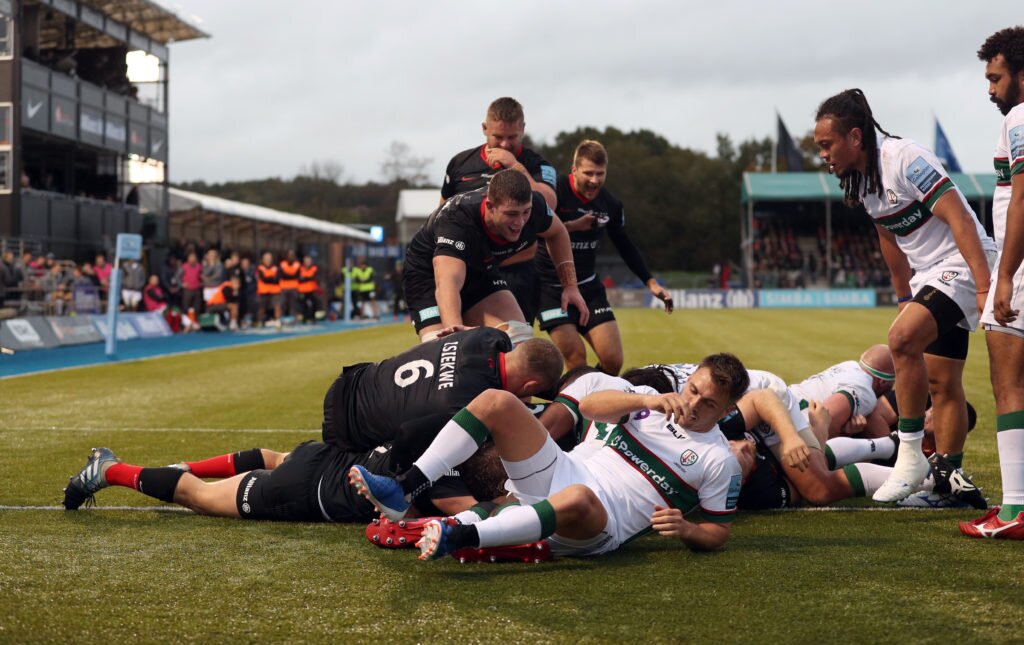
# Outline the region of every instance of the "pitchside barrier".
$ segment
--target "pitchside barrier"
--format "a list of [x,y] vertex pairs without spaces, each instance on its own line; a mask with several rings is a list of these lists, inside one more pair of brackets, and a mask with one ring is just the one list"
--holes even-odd
[[[891,304],[892,300],[888,293],[879,294],[873,289],[678,289],[669,291],[675,307],[682,309],[738,309],[761,308],[860,308],[881,306]],[[635,307],[662,308],[664,303],[654,298],[646,289],[608,289],[609,303],[614,307],[623,308]]]
[[[104,342],[110,330],[106,315],[80,315],[64,317],[30,317],[10,319],[0,322],[0,346],[19,351]],[[117,337],[120,342],[142,338],[154,338],[172,335],[172,331],[161,314],[154,312],[141,313],[123,313],[117,321]]]

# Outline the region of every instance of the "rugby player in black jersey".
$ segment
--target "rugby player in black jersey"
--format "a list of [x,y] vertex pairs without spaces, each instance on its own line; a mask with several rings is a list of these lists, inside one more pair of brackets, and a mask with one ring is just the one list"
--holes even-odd
[[532,329],[497,268],[498,264],[533,244],[538,237],[545,238],[562,290],[561,307],[578,307],[582,324],[586,324],[589,312],[577,286],[568,233],[539,194],[532,191],[529,183],[521,173],[505,169],[494,175],[487,187],[452,197],[434,212],[414,237],[407,250],[403,280],[404,291],[415,329],[423,341],[431,338],[441,329],[468,326],[497,326],[510,321],[521,330],[509,329],[514,340],[532,335]]
[[[555,168],[534,151],[523,146],[525,123],[522,106],[515,99],[504,97],[492,102],[487,111],[482,127],[486,141],[484,145],[474,147],[456,154],[448,164],[441,192],[441,203],[455,195],[485,187],[496,172],[502,169],[514,169],[529,180],[532,190],[542,195],[550,208],[555,208]],[[499,271],[523,312],[525,320],[531,323],[535,317],[536,281],[533,260],[538,245],[532,242],[500,262]]]
[[[553,388],[563,368],[559,351],[547,340],[533,338],[513,348],[508,336],[499,330],[483,328],[455,333],[376,364],[361,364],[346,368],[328,390],[324,404],[323,442],[305,442],[289,453],[254,449],[163,468],[146,468],[122,463],[108,448],[94,449],[84,469],[71,479],[65,491],[64,507],[73,511],[100,490],[112,485],[129,487],[166,502],[174,502],[202,514],[229,517],[301,521],[365,521],[373,517],[372,508],[351,490],[344,478],[350,467],[358,463],[372,472],[396,474],[408,467],[423,451],[451,416],[486,389],[503,389],[524,397]],[[453,514],[471,507],[476,502],[467,488],[452,478],[438,495],[431,494],[431,501],[442,514]],[[223,481],[208,483],[202,477],[221,477]],[[437,514],[429,505],[423,512]]]
[[585,364],[587,355],[581,336],[593,347],[599,362],[598,369],[616,376],[622,367],[623,351],[620,333],[603,285],[595,271],[595,258],[606,231],[627,265],[657,298],[663,301],[667,312],[672,313],[673,304],[669,295],[650,274],[638,250],[626,232],[623,204],[604,187],[608,163],[607,153],[602,143],[586,139],[576,147],[570,175],[559,177],[557,187],[558,203],[556,212],[569,232],[573,258],[577,272],[579,288],[589,310],[589,320],[580,317],[581,310],[567,310],[562,304],[556,269],[544,241],[540,244],[536,260],[539,288],[538,317],[541,329],[548,332],[565,357],[568,370]]

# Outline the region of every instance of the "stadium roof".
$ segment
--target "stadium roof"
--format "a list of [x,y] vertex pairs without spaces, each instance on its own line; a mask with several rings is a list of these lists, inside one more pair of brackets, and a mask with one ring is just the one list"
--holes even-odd
[[[41,49],[60,49],[68,47],[69,38],[73,39],[73,49],[85,49],[112,47],[125,42],[132,47],[166,55],[166,46],[172,43],[210,37],[191,21],[151,0],[38,0],[37,4],[47,8],[39,25],[39,45]],[[64,15],[77,20],[73,30],[69,30]]]
[[162,44],[209,37],[209,35],[171,10],[151,0],[80,0],[81,2],[114,19],[129,26]]
[[430,189],[405,189],[400,191],[396,212],[396,222],[405,219],[424,219],[439,207],[440,189],[432,188]]
[[[370,233],[353,227],[317,219],[308,216],[280,211],[260,206],[174,188],[168,188],[170,213],[199,209],[210,212],[233,216],[255,221],[280,225],[291,228],[311,231],[324,234],[361,240],[367,242],[377,242]],[[152,211],[160,211],[160,185],[147,185],[140,188],[140,205]]]
[[[838,178],[826,173],[808,172],[764,173],[744,172],[741,193],[741,203],[765,201],[819,201],[826,200],[841,201],[843,197]],[[995,186],[995,175],[988,174],[950,173],[950,177],[969,201],[990,200]]]

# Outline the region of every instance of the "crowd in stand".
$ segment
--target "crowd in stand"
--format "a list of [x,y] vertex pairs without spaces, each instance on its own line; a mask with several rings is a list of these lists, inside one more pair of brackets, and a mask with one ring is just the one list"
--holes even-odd
[[[833,229],[830,249],[824,227],[820,227],[814,234],[797,235],[791,226],[770,222],[757,229],[753,243],[753,265],[754,288],[798,288],[831,286],[841,288],[863,288],[889,286],[889,276],[878,245],[877,237],[872,230],[860,227],[842,227]],[[831,279],[827,259],[831,254]]]
[[[262,254],[259,265],[254,265],[251,257],[235,251],[227,252],[223,258],[217,248],[206,249],[200,262],[197,248],[190,246],[169,254],[157,273],[148,274],[140,261],[134,260],[123,261],[119,301],[120,309],[131,312],[150,311],[165,315],[175,331],[196,329],[205,313],[213,315],[213,323],[235,329],[253,324],[279,326],[283,320],[292,319],[312,323],[322,316],[324,293],[318,267],[307,254],[300,263],[293,250],[279,259],[269,252]],[[27,250],[17,258],[13,251],[7,251],[0,256],[0,307],[9,315],[67,315],[102,312],[109,297],[112,269],[103,253],[96,254],[94,262],[77,263],[58,259],[51,253],[38,256]]]

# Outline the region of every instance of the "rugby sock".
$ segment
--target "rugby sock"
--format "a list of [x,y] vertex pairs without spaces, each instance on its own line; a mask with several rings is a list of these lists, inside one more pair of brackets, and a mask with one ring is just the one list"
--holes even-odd
[[501,513],[475,525],[479,538],[479,547],[485,547],[524,544],[544,539],[556,531],[556,514],[549,501],[543,500],[533,505],[509,508]]
[[901,451],[903,442],[912,442],[916,440],[918,443],[916,448],[920,449],[920,442],[923,438],[924,422],[924,417],[917,417],[911,418],[903,417],[899,417],[898,422],[898,433],[901,444]]
[[962,469],[963,460],[964,456],[962,452],[957,453],[953,453],[944,455],[945,457],[955,468]]
[[896,447],[895,443],[889,436],[873,439],[866,439],[847,437],[838,437],[831,439],[826,443],[825,452],[829,467],[832,470],[853,463],[864,461],[882,460],[890,458],[895,451]]
[[145,468],[122,463],[116,463],[108,468],[105,475],[108,484],[132,488],[144,494],[166,502],[172,502],[175,489],[180,479],[186,472],[174,467],[150,468]]
[[466,525],[474,524],[488,518],[497,505],[492,502],[486,501],[479,502],[471,508],[455,515],[452,517],[461,524]]
[[489,438],[490,434],[486,426],[475,417],[469,410],[464,408],[457,413],[441,430],[430,446],[414,464],[431,484],[449,471],[454,469],[474,454],[482,443]]
[[854,491],[854,496],[872,496],[887,480],[892,470],[891,468],[870,463],[855,463],[844,466],[842,470]]
[[261,449],[255,448],[248,450],[231,453],[195,462],[184,461],[191,473],[200,478],[227,478],[243,472],[264,468],[265,465]]
[[1010,521],[1024,510],[1024,410],[1020,410],[997,416],[997,441],[1003,493],[1002,505],[998,517],[1004,521]]

